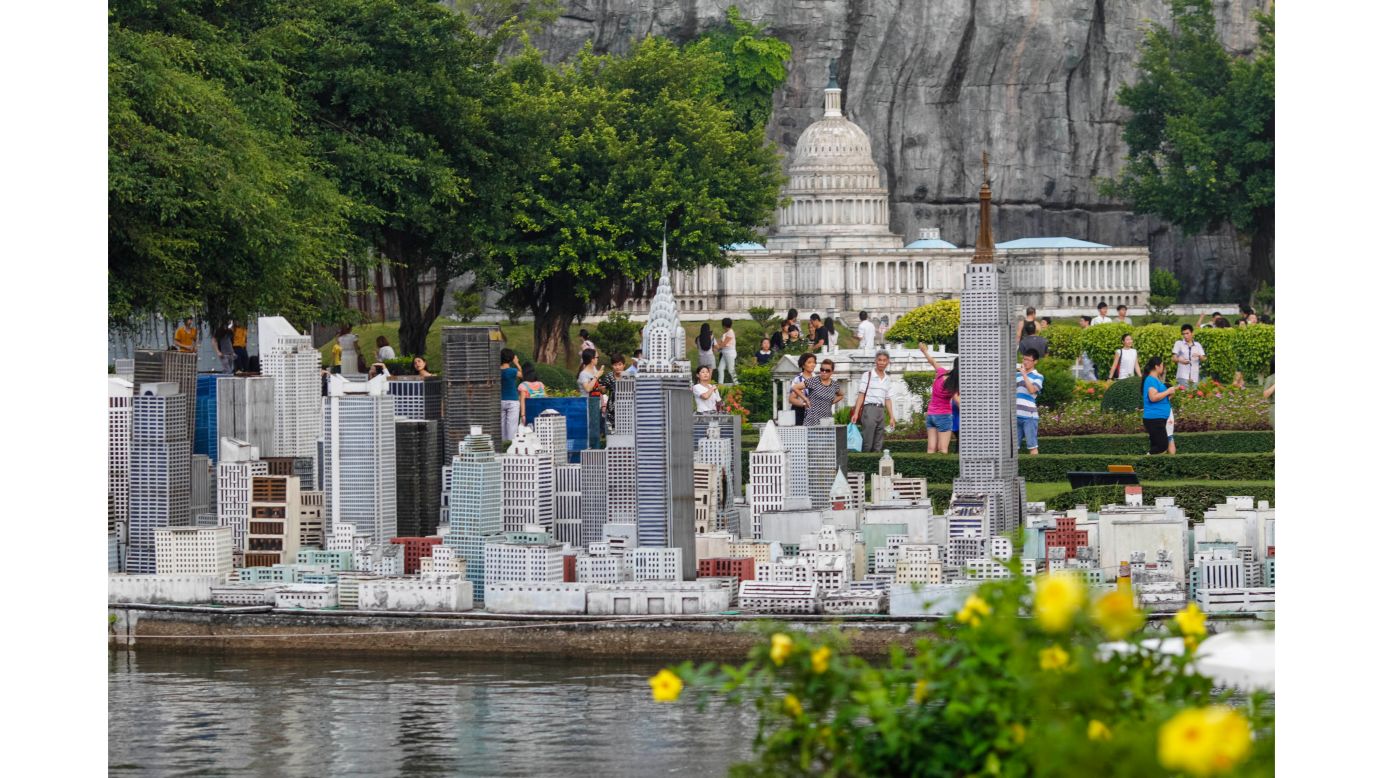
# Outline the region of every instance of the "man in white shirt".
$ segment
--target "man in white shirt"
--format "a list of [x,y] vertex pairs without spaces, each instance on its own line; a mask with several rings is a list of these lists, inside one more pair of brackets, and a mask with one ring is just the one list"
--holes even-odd
[[861,311],[859,315],[860,323],[857,332],[859,340],[859,349],[866,353],[874,351],[874,345],[876,334],[876,327],[869,319],[867,311]]
[[1189,324],[1183,324],[1181,328],[1182,339],[1177,341],[1173,347],[1173,360],[1177,363],[1176,378],[1178,385],[1185,387],[1193,387],[1199,382],[1199,368],[1205,356],[1203,345],[1194,339],[1194,327]]
[[889,363],[889,355],[881,350],[875,355],[875,368],[859,380],[859,391],[850,422],[860,424],[862,439],[862,452],[882,451],[886,427],[894,426],[894,416],[891,401],[891,381],[886,371]]
[[1108,307],[1106,301],[1100,300],[1097,306],[1097,315],[1091,322],[1092,326],[1109,323],[1113,321],[1107,314]]

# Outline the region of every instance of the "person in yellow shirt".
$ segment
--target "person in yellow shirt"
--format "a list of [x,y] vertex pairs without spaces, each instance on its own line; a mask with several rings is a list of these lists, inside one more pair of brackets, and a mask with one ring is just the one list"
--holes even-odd
[[339,343],[334,340],[332,347],[332,354],[330,368],[331,373],[338,374],[341,372],[341,365],[342,349]]
[[235,371],[247,371],[249,366],[249,359],[247,349],[247,329],[243,322],[236,322],[232,321],[230,325],[232,330],[232,345],[235,357]]
[[198,331],[193,322],[192,318],[188,316],[174,334],[174,341],[178,351],[195,353],[197,348],[197,343]]

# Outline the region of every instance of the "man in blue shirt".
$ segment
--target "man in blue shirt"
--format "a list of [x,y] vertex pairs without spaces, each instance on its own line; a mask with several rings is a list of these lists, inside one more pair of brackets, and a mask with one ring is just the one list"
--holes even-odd
[[500,373],[501,437],[503,441],[510,441],[515,437],[519,423],[519,395],[518,390],[519,362],[513,349],[503,348],[500,355],[501,360]]
[[1038,411],[1035,397],[1040,393],[1043,383],[1043,376],[1035,370],[1035,362],[1040,358],[1036,349],[1028,349],[1023,353],[1021,369],[1016,373],[1016,410],[1019,444],[1023,446],[1025,441],[1030,454],[1036,455],[1038,451]]

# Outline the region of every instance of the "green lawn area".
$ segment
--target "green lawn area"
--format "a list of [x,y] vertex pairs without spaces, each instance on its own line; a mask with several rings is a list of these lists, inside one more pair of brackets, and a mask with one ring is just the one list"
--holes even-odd
[[[367,364],[373,361],[376,353],[375,339],[382,334],[393,344],[400,357],[404,356],[398,345],[398,321],[357,325],[352,331],[357,335]],[[530,321],[515,325],[503,324],[499,325],[509,347],[523,355],[531,356],[533,352],[533,328]],[[734,326],[740,356],[756,351],[763,333],[762,328],[752,320],[735,320]],[[425,357],[434,368],[440,367],[442,327],[462,324],[449,319],[439,319],[428,333]],[[594,323],[572,325],[569,331],[571,340],[572,353],[559,364],[566,369],[575,372],[580,357],[576,352],[581,340],[578,335],[581,328],[594,329]],[[696,351],[693,341],[703,321],[710,323],[714,334],[718,337],[722,329],[718,319],[683,319],[683,325],[688,334],[688,353],[694,355]],[[851,331],[838,327],[840,348],[853,348],[859,343]],[[329,340],[320,350],[325,362],[330,358],[332,344]],[[806,318],[809,312],[802,317],[804,331]]]
[[[1066,482],[1030,482],[1026,484],[1028,501],[1047,501],[1070,490],[1070,485]],[[1217,486],[1220,482],[1215,481],[1193,480],[1174,480],[1172,481],[1146,481],[1141,485],[1161,487],[1192,486]],[[1257,481],[1251,482],[1237,481],[1236,483],[1272,486],[1275,481]]]

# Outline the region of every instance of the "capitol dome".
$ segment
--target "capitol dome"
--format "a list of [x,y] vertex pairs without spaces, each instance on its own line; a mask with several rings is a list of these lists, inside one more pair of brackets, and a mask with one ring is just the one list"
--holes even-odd
[[809,126],[798,139],[788,170],[788,184],[783,194],[792,201],[779,210],[777,235],[770,239],[770,248],[898,248],[902,246],[902,238],[889,232],[888,191],[880,185],[880,170],[873,160],[871,142],[866,132],[844,116],[841,110],[841,91],[833,79],[824,92],[824,116]]

